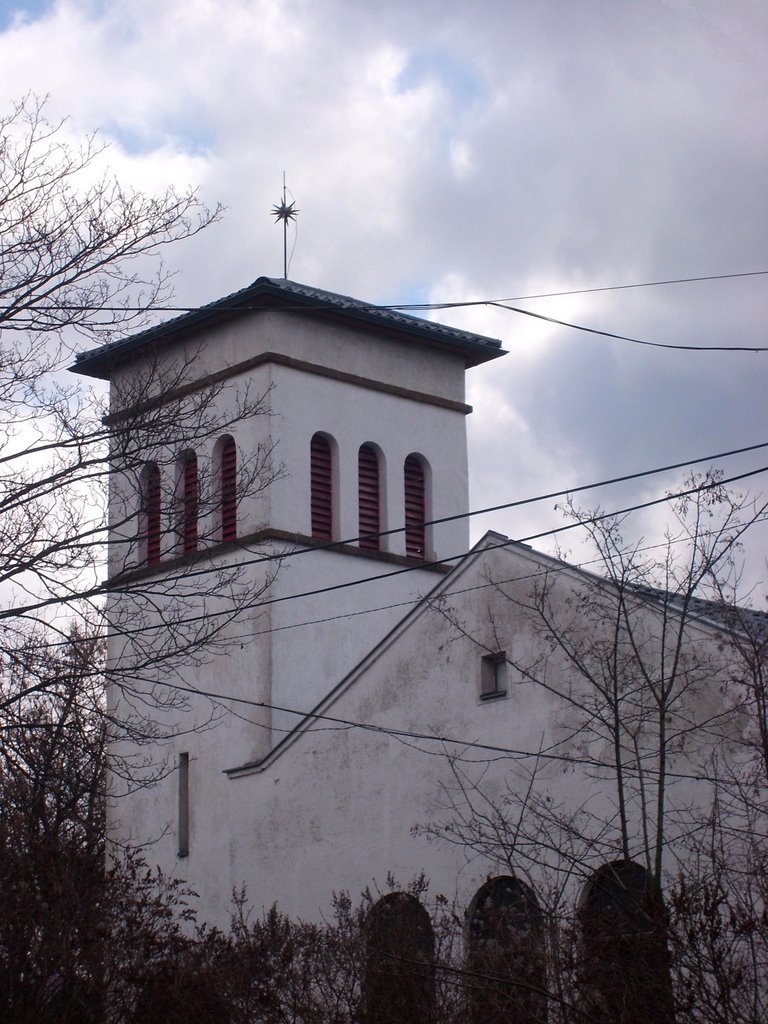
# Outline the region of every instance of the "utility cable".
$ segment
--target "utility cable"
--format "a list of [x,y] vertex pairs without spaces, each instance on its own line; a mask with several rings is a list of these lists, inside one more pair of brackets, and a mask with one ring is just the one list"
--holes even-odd
[[[767,466],[725,478],[715,480],[617,510],[612,510],[520,538],[507,539],[500,543],[488,545],[480,553],[551,537],[591,524],[663,504],[667,502],[755,476],[768,471]],[[449,563],[459,561],[472,554],[473,549],[432,561],[422,561],[385,572],[307,591],[259,600],[248,604],[239,611],[250,610],[338,591],[365,584],[388,580],[412,572],[441,567]],[[284,560],[295,552],[259,555],[259,557],[238,561],[236,568]],[[65,603],[58,597],[53,597],[21,609],[14,609],[13,615],[28,614],[55,604]],[[145,578],[136,582],[129,580],[118,591],[127,596],[133,591],[149,590]],[[194,577],[207,575],[216,570],[209,567],[184,571],[175,578],[187,582]],[[298,548],[294,554],[301,554],[335,547],[342,542],[332,542],[327,545]],[[109,585],[94,588],[90,596],[118,590],[113,580]],[[228,609],[220,612],[206,612],[206,619],[232,614]],[[162,588],[174,582],[174,577],[165,575],[159,579]],[[543,499],[522,499],[498,508],[509,507]],[[765,447],[768,442],[745,449],[737,449],[733,453]],[[547,497],[571,494],[575,491],[555,492]],[[634,474],[627,478],[616,478],[617,481],[645,474]],[[597,485],[584,485],[581,490]]]
[[656,342],[640,339],[577,324],[497,301],[491,301],[486,304],[550,323],[595,335],[628,342],[639,345],[669,350],[690,351],[739,352],[761,353],[768,351],[768,346],[712,346],[679,344]]
[[[443,565],[451,561],[459,561],[474,554],[479,557],[486,552],[518,545],[524,545],[530,541],[547,537],[651,507],[718,487],[768,471],[767,466],[722,480],[715,480],[625,508],[602,513],[522,538],[508,539],[444,559],[439,562],[423,562],[388,572],[302,592],[263,599],[259,598],[245,603],[238,609],[238,613],[260,609],[274,604],[283,603],[351,588],[362,584],[382,581],[425,568]],[[234,613],[229,608],[218,611],[206,610],[198,615],[186,617],[185,621],[187,625],[203,620],[208,624],[217,617],[232,618]],[[562,563],[562,570],[569,570],[577,567]],[[147,626],[137,628],[137,632],[146,632]],[[424,597],[419,597],[413,603],[415,607]],[[123,592],[130,595],[130,590],[127,586]],[[168,579],[163,579],[161,583],[168,583]]]
[[[400,311],[435,311],[459,308],[468,308],[490,304],[560,297],[691,283],[716,281],[768,275],[768,270],[752,271],[649,281],[644,282],[520,295],[496,299],[390,304],[378,303],[369,305],[355,300],[354,308],[363,311],[387,310]],[[207,306],[152,306],[149,310],[143,306],[113,306],[66,303],[47,304],[46,308],[78,312],[158,312],[191,313],[205,310]],[[257,307],[246,304],[241,306],[234,305],[226,307],[232,311],[242,312],[269,307]],[[319,306],[301,306],[308,310],[327,309],[327,305]],[[0,323],[4,313],[0,311]]]
[[[549,500],[567,497],[587,491],[623,483],[696,465],[705,462],[711,462],[768,448],[768,442],[760,443],[731,450],[606,479],[483,508],[428,520],[418,525],[425,527],[435,526],[492,513],[530,505]],[[358,536],[350,538],[301,546],[282,554],[261,555],[239,561],[238,566],[256,565],[276,561],[281,562],[293,557],[320,551],[328,551],[357,544],[362,537]],[[421,562],[417,565],[407,567],[406,571],[436,566],[463,557],[464,553],[451,558],[433,562]],[[374,533],[366,532],[363,536],[380,538],[403,533],[407,530],[405,526]],[[188,579],[199,573],[206,574],[211,570],[205,569],[199,571],[193,570],[184,573],[184,578]],[[622,514],[635,508],[630,508],[613,514]],[[550,535],[546,534],[535,535],[533,539]],[[742,478],[737,476],[730,479],[735,480]],[[519,543],[528,542],[526,538]]]
[[[509,302],[531,300],[543,298],[562,297],[585,294],[663,286],[687,283],[701,282],[766,275],[768,275],[768,269],[748,272],[681,278],[608,286],[604,286],[570,290],[514,296],[494,301]],[[422,307],[413,306],[392,308],[414,308],[434,309],[451,308],[453,303],[441,304],[426,304]],[[486,300],[480,300],[477,304],[485,304]],[[468,305],[467,302],[460,305]]]
[[[361,616],[403,608],[412,609],[423,601],[422,595],[387,604],[329,615],[319,618],[293,622],[261,629],[249,629],[243,633],[231,634],[231,642],[246,640],[308,626],[314,626],[356,618]],[[479,591],[546,577],[556,571],[577,571],[591,572],[589,566],[605,564],[601,556],[577,562],[560,562],[559,567],[550,566],[533,572],[456,589],[443,591],[442,597],[454,598]],[[644,553],[661,548],[666,549],[675,544],[685,543],[689,538],[682,536],[664,541],[633,548],[633,553]],[[121,625],[118,631],[121,637],[145,634],[150,627],[139,625],[134,630]],[[45,644],[46,650],[71,647],[71,640],[65,636],[61,639]],[[205,619],[209,620],[219,614],[233,615],[231,612],[206,613]],[[186,622],[195,622],[197,617],[193,617]],[[713,535],[702,532],[701,537]]]
[[[593,524],[612,518],[663,504],[671,500],[688,496],[710,489],[752,477],[768,471],[766,466],[721,480],[713,481],[655,499],[629,506],[617,511],[606,512],[521,538],[507,540],[486,546],[478,554],[557,535],[589,524]],[[387,579],[425,568],[432,568],[451,562],[458,562],[472,554],[472,550],[435,561],[425,562],[384,573],[299,593],[270,598],[257,602],[256,607],[260,607],[338,591],[363,584]]]
[[[258,630],[249,630],[243,637],[265,636],[275,633],[308,626],[320,625],[384,611],[389,611],[399,608],[413,608],[423,601],[422,596],[384,605],[331,615],[318,619],[300,621]],[[446,598],[454,598],[479,591],[499,587],[504,585],[543,578],[555,571],[550,565],[546,568],[520,576],[496,580],[444,592],[440,595]],[[605,564],[601,556],[578,562],[561,562],[562,571],[590,572],[589,566]],[[633,548],[633,554],[642,553],[661,548],[668,549],[671,545],[688,541],[688,537],[678,537],[667,541]],[[611,579],[603,578],[610,583]]]
[[[555,497],[561,497],[608,484],[621,482],[694,464],[714,458],[722,458],[767,447],[767,442],[708,457],[614,478],[610,481],[605,481],[504,504],[431,521],[437,523],[463,518],[468,515],[520,506]],[[461,561],[471,550],[435,561],[420,561],[401,568],[328,587],[253,603],[247,608],[254,608],[320,594],[395,577],[410,572],[443,566],[450,562]],[[547,538],[588,523],[602,521],[613,516],[621,516],[691,494],[705,488],[695,487],[643,503],[604,513],[599,516],[568,524],[522,538],[507,540],[501,544],[489,546],[486,550]],[[338,541],[298,548],[294,551],[259,556],[238,561],[236,568],[282,561],[294,555],[332,549],[346,542]],[[127,595],[149,589],[146,578],[137,581],[128,579],[124,582],[112,580],[94,587],[86,594],[76,595],[80,598],[118,592]],[[158,581],[164,587],[179,580],[187,582],[196,577],[205,576],[221,568],[208,565],[199,569],[185,568],[175,576],[165,574]],[[13,616],[28,615],[51,606],[65,604],[74,599],[54,596],[22,608],[17,607],[12,610]],[[767,466],[756,470],[709,483],[707,487],[721,486],[765,472]],[[210,612],[209,617],[231,613],[223,611],[219,613]],[[384,533],[402,532],[402,528]],[[7,617],[0,612],[0,618]]]
[[[292,715],[311,722],[328,723],[334,729],[355,729],[384,735],[403,740],[435,743],[464,750],[475,750],[520,760],[534,759],[599,768],[610,767],[610,763],[588,757],[511,747],[416,730],[383,725],[331,715],[315,710],[307,711],[230,694],[196,688],[163,680],[159,686],[218,702],[225,701],[250,707]],[[702,775],[671,771],[667,768],[664,773],[666,778],[702,781]],[[624,768],[633,773],[659,774],[658,770],[651,767],[625,764]],[[282,744],[297,733],[298,726],[288,732],[284,739],[265,758],[277,752]],[[258,762],[251,765],[243,766],[243,770],[258,767]],[[423,753],[430,754],[434,752],[417,748]],[[446,756],[444,752],[437,752],[436,756]],[[235,772],[241,769],[233,768],[229,772]]]

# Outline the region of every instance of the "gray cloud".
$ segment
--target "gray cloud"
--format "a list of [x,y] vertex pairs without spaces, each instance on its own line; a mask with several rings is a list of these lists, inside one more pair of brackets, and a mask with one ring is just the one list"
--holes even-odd
[[[262,273],[281,272],[280,235],[268,216],[285,171],[302,213],[291,272],[296,279],[381,301],[478,298],[768,268],[765,186],[768,19],[763,3],[659,3],[447,2],[367,4],[346,0],[208,3],[93,3],[57,2],[0,31],[4,101],[28,89],[52,95],[53,109],[72,115],[72,134],[97,126],[115,141],[112,158],[120,173],[144,187],[163,180],[199,182],[206,196],[229,204],[228,220],[179,252],[179,300],[193,304],[233,290]],[[768,355],[671,353],[532,324],[519,316],[480,309],[437,315],[501,337],[512,354],[491,369],[473,371],[472,495],[482,505],[754,442],[768,435],[765,411]],[[527,302],[531,309],[638,338],[682,344],[765,345],[766,277]],[[763,556],[748,550],[756,575]]]

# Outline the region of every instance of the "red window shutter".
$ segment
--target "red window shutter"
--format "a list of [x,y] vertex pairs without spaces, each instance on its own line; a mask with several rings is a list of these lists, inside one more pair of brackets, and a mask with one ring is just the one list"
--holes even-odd
[[375,451],[371,445],[365,444],[359,448],[359,547],[378,551],[380,544],[379,532],[380,528],[380,495],[379,462]]
[[419,459],[415,456],[410,455],[405,459],[404,472],[405,494],[405,527],[406,553],[412,556],[425,557],[425,478],[424,469]]
[[332,467],[332,453],[329,441],[321,435],[315,434],[311,442],[311,524],[312,536],[319,539],[332,540],[333,520]]
[[234,542],[237,538],[237,454],[236,445],[233,438],[227,437],[224,441],[221,449],[220,480],[221,540],[225,542]]
[[185,457],[183,465],[183,482],[181,538],[183,554],[189,554],[196,551],[198,546],[198,480],[197,459],[193,452]]
[[146,563],[151,566],[160,562],[161,516],[161,498],[160,475],[159,467],[155,464],[150,464],[145,468],[144,483],[144,527],[142,531],[146,553]]

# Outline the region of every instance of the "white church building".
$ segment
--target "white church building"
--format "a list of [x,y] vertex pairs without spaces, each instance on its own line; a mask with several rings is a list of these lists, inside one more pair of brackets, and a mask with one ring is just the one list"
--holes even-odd
[[[634,863],[653,873],[658,767],[647,768],[656,737],[657,699],[637,682],[684,632],[685,676],[664,714],[670,735],[678,729],[666,761],[665,868],[673,869],[678,836],[689,835],[693,808],[707,804],[706,763],[744,727],[738,713],[724,714],[722,625],[711,606],[693,600],[682,611],[654,591],[630,592],[492,532],[469,549],[465,372],[505,355],[499,341],[284,280],[263,277],[237,293],[134,336],[78,356],[75,372],[111,381],[115,474],[109,564],[113,714],[129,724],[150,717],[156,723],[152,736],[121,736],[114,757],[133,769],[112,771],[110,833],[115,841],[142,847],[147,860],[186,880],[200,895],[200,918],[226,925],[233,891],[243,885],[257,910],[275,903],[285,912],[314,920],[327,911],[332,892],[385,891],[390,873],[404,886],[423,872],[433,889],[465,908],[490,879],[517,877],[529,892],[540,885],[558,850],[536,854],[536,830],[559,839],[570,858],[568,872],[574,894],[601,865]],[[614,676],[600,681],[576,668],[601,663],[615,620],[606,607],[623,608],[633,625],[632,643],[614,649]],[[616,756],[627,776],[617,800]],[[612,704],[606,686],[623,673]],[[156,664],[145,653],[153,648],[165,653]],[[717,732],[696,725],[718,720]],[[140,434],[140,459],[130,446]]]

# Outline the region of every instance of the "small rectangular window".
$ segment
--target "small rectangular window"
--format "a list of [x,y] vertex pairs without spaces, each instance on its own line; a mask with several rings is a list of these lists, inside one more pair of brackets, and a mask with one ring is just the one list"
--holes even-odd
[[505,651],[501,651],[481,657],[480,700],[491,700],[503,697],[507,694],[508,676],[508,664]]
[[186,857],[189,853],[189,753],[185,752],[179,754],[178,763],[178,857]]

